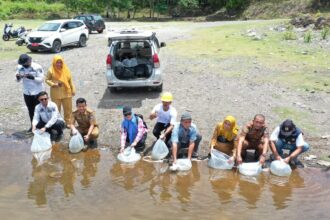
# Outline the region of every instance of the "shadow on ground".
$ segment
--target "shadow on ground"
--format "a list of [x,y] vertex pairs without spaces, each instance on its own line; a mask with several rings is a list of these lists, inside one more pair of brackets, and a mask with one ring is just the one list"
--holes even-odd
[[107,89],[106,89],[101,100],[100,101],[98,105],[98,108],[107,109],[120,109],[124,106],[130,106],[134,108],[138,108],[142,106],[142,101],[148,99],[158,99],[159,97],[159,92],[151,91],[149,90],[151,89],[143,88],[133,88],[131,89],[123,89],[119,90],[114,93],[109,93],[111,92]]

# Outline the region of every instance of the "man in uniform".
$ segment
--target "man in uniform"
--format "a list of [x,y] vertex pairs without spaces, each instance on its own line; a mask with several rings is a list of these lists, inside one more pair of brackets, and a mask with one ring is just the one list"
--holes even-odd
[[[72,119],[70,127],[71,128],[71,132],[74,136],[78,131],[80,132],[84,139],[84,142],[88,144],[91,148],[96,148],[97,146],[97,139],[99,135],[99,130],[98,126],[96,122],[95,115],[93,111],[87,107],[87,103],[85,99],[83,98],[79,98],[76,100],[76,104],[77,110],[72,113]],[[78,126],[79,127],[75,127],[75,122],[77,122]]]
[[243,162],[242,158],[245,158],[248,149],[252,149],[255,150],[255,159],[259,160],[260,164],[264,164],[269,143],[269,135],[267,127],[265,123],[265,116],[261,114],[257,114],[252,121],[246,124],[243,128],[239,136],[237,150],[237,163],[240,164]]

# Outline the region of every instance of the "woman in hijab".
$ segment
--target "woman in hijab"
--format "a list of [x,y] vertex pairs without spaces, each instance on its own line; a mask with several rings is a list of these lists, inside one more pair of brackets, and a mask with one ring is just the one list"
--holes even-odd
[[61,112],[61,106],[63,106],[64,114],[64,119],[67,126],[71,123],[72,105],[72,98],[75,94],[75,88],[72,82],[72,78],[70,70],[64,62],[63,58],[59,55],[55,55],[53,58],[52,65],[49,69],[46,78],[46,82],[50,87],[50,96],[52,101],[56,103],[59,111]]
[[211,150],[215,149],[232,157],[230,160],[235,161],[236,155],[237,140],[236,139],[239,128],[236,124],[236,119],[232,116],[226,116],[223,122],[218,123],[214,131],[211,141],[210,146]]

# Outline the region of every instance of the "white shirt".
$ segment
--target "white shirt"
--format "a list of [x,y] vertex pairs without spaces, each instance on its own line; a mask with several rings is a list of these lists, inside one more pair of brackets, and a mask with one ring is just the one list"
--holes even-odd
[[[16,74],[18,74],[23,78],[17,81],[23,81],[23,93],[26,95],[36,95],[40,92],[45,90],[44,87],[43,80],[44,82],[44,72],[42,68],[39,64],[32,62],[30,67],[26,68],[21,65],[18,65],[16,69]],[[30,79],[29,79],[25,77],[27,74],[31,74],[35,77],[34,80]]]
[[63,120],[58,110],[57,106],[54,102],[48,101],[48,103],[47,107],[44,107],[41,103],[36,106],[35,108],[34,117],[32,123],[32,125],[36,126],[39,122],[41,120],[46,123],[45,127],[48,128],[49,128],[55,124],[57,120]]
[[174,125],[176,123],[177,113],[176,109],[170,105],[168,110],[166,111],[164,111],[162,102],[161,104],[157,104],[153,109],[151,113],[157,113],[157,122],[159,122],[161,123]]
[[[279,139],[278,138],[280,131],[280,126],[277,126],[274,131],[273,131],[271,135],[270,140],[275,142]],[[301,135],[300,133],[298,137],[297,137],[295,145],[298,147],[304,146],[306,144],[303,138],[302,132]]]

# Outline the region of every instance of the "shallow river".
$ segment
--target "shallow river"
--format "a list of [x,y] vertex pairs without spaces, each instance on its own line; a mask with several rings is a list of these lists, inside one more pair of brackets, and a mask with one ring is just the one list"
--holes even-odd
[[330,171],[308,168],[295,170],[289,178],[274,176],[264,171],[258,178],[241,176],[234,171],[219,171],[208,168],[206,162],[193,162],[193,167],[191,171],[183,173],[172,173],[166,171],[167,165],[142,161],[132,166],[123,165],[116,161],[115,157],[107,148],[95,150],[77,154],[69,154],[65,146],[54,145],[49,159],[40,166],[30,153],[30,141],[15,141],[2,138],[0,144],[0,220],[15,219],[21,220],[30,219],[67,219],[74,220],[93,219],[97,220],[108,219],[256,219],[264,218],[271,219],[330,219]]

